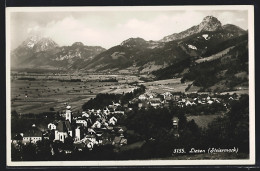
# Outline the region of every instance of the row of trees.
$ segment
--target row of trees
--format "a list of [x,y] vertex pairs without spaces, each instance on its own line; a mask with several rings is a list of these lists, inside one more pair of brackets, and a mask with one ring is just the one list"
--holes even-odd
[[112,101],[115,102],[121,101],[122,104],[126,104],[131,100],[141,94],[145,92],[145,87],[144,85],[140,85],[140,87],[136,89],[135,89],[131,92],[126,93],[122,94],[98,94],[95,98],[91,98],[88,102],[84,103],[82,107],[83,110],[92,109],[102,109],[107,106],[112,104]]

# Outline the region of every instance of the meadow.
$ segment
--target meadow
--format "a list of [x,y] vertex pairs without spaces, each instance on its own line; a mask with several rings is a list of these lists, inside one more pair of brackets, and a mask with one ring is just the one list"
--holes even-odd
[[[49,111],[60,111],[64,109],[67,104],[71,105],[73,111],[81,110],[82,105],[90,99],[95,97],[99,93],[125,93],[131,91],[136,88],[128,83],[136,81],[136,78],[131,76],[127,77],[127,76],[120,78],[113,75],[88,75],[74,76],[63,74],[65,75],[54,75],[24,74],[26,75],[13,76],[11,80],[11,110],[16,110],[20,114],[35,113],[35,114],[44,112]],[[119,81],[112,82],[106,81],[110,78],[116,78],[121,80]]]

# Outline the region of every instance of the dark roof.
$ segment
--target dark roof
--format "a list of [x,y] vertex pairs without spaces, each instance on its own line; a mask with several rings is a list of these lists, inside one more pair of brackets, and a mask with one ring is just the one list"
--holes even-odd
[[175,117],[175,115],[172,119],[173,121],[177,121],[178,122],[179,121],[178,117]]
[[32,128],[24,133],[23,137],[42,137],[42,132],[36,127],[32,127]]
[[85,144],[82,142],[80,143],[74,143],[73,145],[78,148],[85,148]]
[[119,136],[115,137],[113,142],[116,144],[124,143],[128,140],[122,137],[117,137]]
[[114,143],[118,144],[119,142],[120,144],[121,138],[122,137],[115,137],[114,139]]
[[71,131],[71,129],[72,131],[71,126],[69,121],[61,121],[58,123],[57,130],[60,132],[64,132]]
[[93,134],[90,134],[86,135],[86,138],[95,138],[97,137]]
[[23,138],[20,134],[16,134],[13,138],[13,140],[22,140]]

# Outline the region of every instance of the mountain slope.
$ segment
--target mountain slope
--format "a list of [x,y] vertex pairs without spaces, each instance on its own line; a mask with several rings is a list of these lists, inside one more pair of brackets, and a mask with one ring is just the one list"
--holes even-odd
[[[119,45],[112,47],[107,50],[98,46],[86,46],[80,42],[76,42],[69,46],[64,46],[60,47],[53,41],[49,38],[33,37],[29,38],[25,41],[16,49],[12,53],[12,64],[22,67],[33,68],[41,68],[64,69],[70,72],[77,70],[84,72],[108,72],[152,74],[158,79],[163,79],[175,77],[184,77],[186,74],[187,79],[192,79],[187,76],[187,72],[191,72],[192,68],[195,66],[203,65],[195,61],[205,61],[220,58],[228,54],[230,50],[237,47],[239,42],[245,42],[248,32],[234,25],[228,24],[222,26],[221,22],[216,18],[211,16],[207,16],[198,24],[182,32],[173,34],[164,38],[160,41],[147,41],[141,38],[130,38],[124,41]],[[231,54],[232,58],[235,56]],[[244,44],[240,46],[246,46]]]
[[67,46],[59,47],[57,43],[55,43],[52,39],[43,37],[36,36],[32,36],[26,40],[18,47],[11,53],[12,67],[31,68],[53,68],[72,69],[72,70],[81,68],[82,63],[84,63],[91,59],[98,54],[106,50],[104,48],[97,46],[86,46],[80,42],[76,42],[71,46]]
[[230,24],[222,26],[221,22],[217,18],[210,16],[206,16],[201,23],[186,30],[180,33],[168,36],[160,41],[146,41],[141,38],[131,38],[124,41],[119,45],[115,46],[104,52],[98,55],[86,65],[86,70],[97,71],[118,71],[126,69],[130,71],[133,70],[141,72],[151,72],[165,68],[169,66],[176,65],[180,62],[185,61],[190,57],[189,61],[194,61],[200,58],[207,57],[224,49],[234,44],[235,41],[239,41],[238,37],[247,33],[246,31],[236,26]]
[[175,40],[183,39],[184,38],[200,32],[207,31],[216,31],[221,30],[223,29],[220,21],[216,18],[212,16],[208,16],[203,19],[203,20],[200,24],[192,27],[184,31],[179,33],[175,33],[171,35],[167,36],[160,40],[162,42],[167,42]]
[[[201,87],[200,88],[201,91],[211,91],[216,92],[229,91],[238,89],[242,87],[248,87],[248,35],[244,34],[238,37],[224,41],[213,50],[218,53],[213,53],[209,56],[205,58],[201,58],[198,60],[191,60],[195,58],[190,58],[185,61],[180,62],[176,64],[171,65],[163,69],[158,70],[152,73],[156,76],[156,79],[166,79],[174,77],[182,77],[182,82],[188,81],[193,81],[193,86]],[[226,49],[222,51],[221,49]]]

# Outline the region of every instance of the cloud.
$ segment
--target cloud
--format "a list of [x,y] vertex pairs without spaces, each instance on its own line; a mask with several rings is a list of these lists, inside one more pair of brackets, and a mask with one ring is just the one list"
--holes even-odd
[[40,28],[38,25],[34,25],[36,26],[30,27],[27,29],[27,33],[30,34],[39,32]]
[[70,16],[58,21],[53,21],[47,24],[46,29],[45,27],[44,35],[52,38],[60,44],[63,45],[68,45],[74,43],[75,41],[79,41],[84,43],[85,44],[94,44],[98,42],[96,41],[102,38],[99,31],[95,29],[90,27],[85,23]]
[[[131,37],[140,37],[146,40],[159,40],[168,35],[180,32],[200,23],[205,16],[212,15],[216,17],[224,24],[230,23],[231,24],[237,24],[238,26],[245,25],[246,28],[247,20],[245,15],[236,15],[242,12],[226,11],[212,11],[208,10],[204,11],[199,11],[184,10],[180,11],[159,11],[155,12],[151,11],[145,12],[131,12],[127,11],[121,12],[116,11],[114,12],[96,12],[88,13],[84,12],[74,13],[55,13],[55,12],[44,15],[36,13],[33,17],[30,15],[21,16],[17,15],[20,19],[15,19],[16,23],[14,25],[24,26],[24,30],[22,32],[23,27],[13,27],[18,29],[14,31],[17,37],[24,40],[25,35],[20,33],[24,33],[28,35],[33,34],[39,34],[50,37],[60,45],[70,45],[76,41],[80,41],[86,45],[95,46],[101,46],[108,48],[119,44],[123,41]],[[16,38],[15,42],[17,42],[17,38]]]
[[246,20],[243,18],[237,18],[236,21],[239,22],[244,22]]

